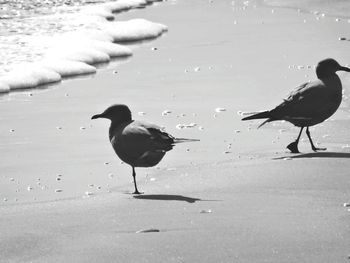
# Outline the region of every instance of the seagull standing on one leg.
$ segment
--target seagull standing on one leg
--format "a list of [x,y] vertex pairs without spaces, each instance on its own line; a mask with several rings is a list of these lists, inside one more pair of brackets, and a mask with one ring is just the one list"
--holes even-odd
[[197,141],[199,140],[176,138],[161,130],[158,126],[144,122],[132,120],[131,110],[125,105],[118,104],[108,107],[103,113],[92,116],[91,119],[104,118],[111,120],[111,124],[109,130],[109,138],[114,150],[120,159],[131,166],[135,189],[134,194],[140,194],[137,188],[135,167],[150,167],[154,166],[160,162],[164,156],[166,152],[171,150],[176,143],[184,142]]

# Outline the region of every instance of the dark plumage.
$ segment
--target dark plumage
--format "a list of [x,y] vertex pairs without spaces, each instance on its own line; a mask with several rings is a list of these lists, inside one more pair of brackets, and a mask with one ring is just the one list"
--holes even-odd
[[114,150],[120,159],[131,166],[135,190],[134,194],[140,194],[137,188],[136,179],[135,167],[150,167],[154,166],[160,162],[164,156],[166,152],[171,150],[176,143],[192,141],[199,141],[197,140],[176,138],[161,130],[161,128],[153,124],[132,120],[131,110],[125,105],[117,104],[109,107],[103,113],[92,116],[91,119],[104,118],[111,120],[111,124],[109,130],[109,139]]
[[342,100],[342,85],[340,79],[336,73],[336,71],[345,71],[350,72],[349,68],[341,66],[333,59],[329,58],[319,62],[316,68],[316,74],[319,80],[303,84],[294,90],[282,103],[272,110],[261,112],[244,118],[241,120],[262,119],[267,119],[259,127],[268,122],[279,120],[285,120],[290,122],[296,126],[301,128],[298,136],[296,140],[286,147],[293,153],[299,153],[298,144],[303,128],[306,127],[306,133],[309,139],[311,146],[314,151],[321,150],[327,150],[324,148],[318,148],[314,145],[309,131],[309,127],[322,122],[334,114],[338,108]]

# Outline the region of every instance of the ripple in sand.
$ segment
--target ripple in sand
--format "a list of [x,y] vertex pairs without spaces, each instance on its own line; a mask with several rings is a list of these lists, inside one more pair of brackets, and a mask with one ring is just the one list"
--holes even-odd
[[141,111],[142,112],[138,112],[138,114],[139,116],[143,116],[147,114],[146,113]]
[[159,229],[151,228],[149,229],[144,229],[136,231],[136,233],[156,233],[161,231]]
[[212,213],[212,210],[210,209],[206,209],[208,210],[201,210],[200,213],[203,214]]

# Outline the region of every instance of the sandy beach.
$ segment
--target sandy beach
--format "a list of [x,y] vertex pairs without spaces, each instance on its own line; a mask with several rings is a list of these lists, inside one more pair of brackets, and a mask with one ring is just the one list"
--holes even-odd
[[[344,101],[334,116],[311,129],[314,141],[328,150],[314,154],[304,133],[300,145],[301,154],[291,154],[285,147],[296,138],[299,129],[286,122],[269,123],[258,130],[259,121],[241,122],[241,112],[250,112],[274,108],[295,87],[315,78],[314,66],[322,59],[332,57],[343,65],[350,64],[349,41],[339,39],[350,37],[348,18],[321,15],[290,8],[282,8],[228,1],[177,0],[157,3],[145,8],[117,14],[116,19],[121,21],[136,18],[142,18],[168,26],[168,32],[158,38],[128,45],[133,51],[133,56],[101,65],[95,75],[69,79],[45,88],[10,93],[0,96],[0,153],[0,262],[271,262],[348,262],[350,254],[350,213],[344,203],[350,203],[349,189],[350,185],[350,110],[349,106],[350,74],[340,73],[344,91]],[[109,121],[89,119],[114,103],[125,103],[131,108],[134,118],[158,124],[175,137],[200,139],[200,142],[177,145],[155,168],[137,168],[139,188],[144,195],[134,196],[130,167],[117,158],[108,140]],[[191,123],[193,127],[180,128]]]

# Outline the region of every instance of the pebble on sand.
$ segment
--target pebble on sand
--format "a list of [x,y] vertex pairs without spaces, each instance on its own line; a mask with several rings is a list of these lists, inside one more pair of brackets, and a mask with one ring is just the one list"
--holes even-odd
[[162,112],[162,116],[165,116],[170,114],[172,112],[169,110],[165,110]]
[[146,113],[141,111],[139,112],[138,113],[139,116],[143,116],[147,114]]
[[64,191],[61,189],[55,189],[55,193],[59,193]]
[[208,210],[202,210],[199,212],[203,214],[204,213],[212,213],[212,210],[210,209],[206,209]]
[[224,108],[219,107],[215,109],[215,112],[219,112],[217,113],[222,112],[226,111],[226,109]]

